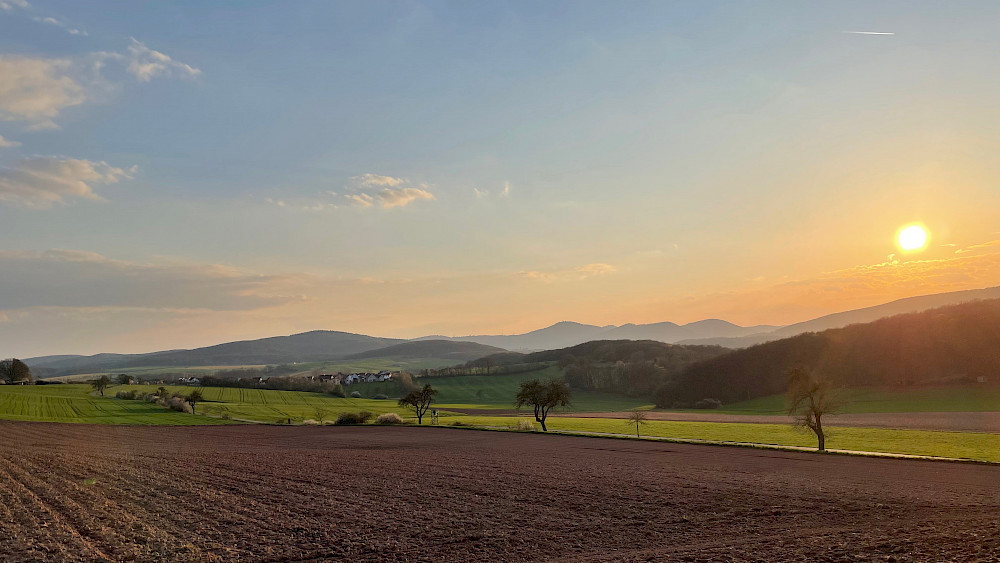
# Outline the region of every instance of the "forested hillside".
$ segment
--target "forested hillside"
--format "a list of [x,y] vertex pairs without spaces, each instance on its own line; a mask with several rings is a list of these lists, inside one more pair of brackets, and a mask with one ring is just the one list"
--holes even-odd
[[1000,382],[1000,298],[949,306],[922,312],[898,315],[873,322],[815,333],[808,333],[735,351],[691,365],[675,380],[663,386],[657,393],[657,403],[665,408],[677,403],[688,403],[705,398],[715,398],[727,403],[784,392],[786,372],[791,368],[799,365],[830,378],[837,385],[853,387],[895,386],[904,388],[932,384],[980,383],[993,384]]
[[693,363],[715,357],[728,352],[725,348],[713,346],[691,346],[667,344],[662,342],[645,340],[599,340],[565,348],[524,354],[507,352],[494,355],[469,363],[473,366],[506,366],[555,362],[563,369],[567,380],[574,389],[618,393],[636,396],[648,396]]

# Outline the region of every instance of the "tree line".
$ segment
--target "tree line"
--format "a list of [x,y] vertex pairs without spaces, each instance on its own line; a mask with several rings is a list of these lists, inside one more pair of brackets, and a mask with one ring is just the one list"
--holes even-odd
[[862,387],[887,386],[902,388],[924,385],[980,383],[994,385],[1000,384],[1000,299],[969,302],[916,313],[903,314],[868,323],[814,333],[807,333],[781,340],[765,343],[693,364],[675,379],[664,384],[656,393],[656,405],[666,408],[710,397],[731,403],[784,392],[787,387],[786,374],[795,367],[822,374],[837,387]]

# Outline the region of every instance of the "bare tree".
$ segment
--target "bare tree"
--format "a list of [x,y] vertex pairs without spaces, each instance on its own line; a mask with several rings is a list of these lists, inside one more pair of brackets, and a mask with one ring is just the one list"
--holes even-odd
[[31,381],[31,372],[28,366],[21,360],[14,358],[0,360],[0,377],[6,384],[14,384],[20,381]]
[[535,420],[541,424],[543,431],[547,431],[546,420],[551,408],[569,405],[571,392],[569,385],[563,380],[555,380],[543,383],[536,379],[521,382],[521,386],[515,398],[515,406],[519,408],[530,404],[534,412]]
[[323,407],[319,407],[315,409],[314,418],[318,423],[322,425],[329,416],[329,411]]
[[103,396],[104,396],[104,392],[111,382],[111,379],[106,375],[101,375],[100,377],[95,379],[90,382],[91,386]]
[[398,401],[398,406],[413,408],[418,419],[418,424],[422,424],[422,416],[426,413],[434,399],[434,396],[439,392],[427,384],[422,389],[412,391]]
[[626,424],[630,425],[634,424],[636,428],[636,435],[638,439],[640,436],[640,425],[646,425],[648,418],[647,411],[636,408],[630,411],[628,416],[626,419]]
[[795,424],[808,428],[814,432],[817,438],[819,451],[825,451],[825,441],[826,437],[822,422],[822,416],[834,413],[842,407],[843,402],[832,387],[829,380],[823,376],[808,372],[805,368],[797,367],[788,371],[788,389],[787,393],[788,413],[795,418]]

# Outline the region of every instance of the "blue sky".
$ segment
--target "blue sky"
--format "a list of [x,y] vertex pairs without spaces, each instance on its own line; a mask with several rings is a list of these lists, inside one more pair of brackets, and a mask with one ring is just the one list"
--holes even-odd
[[[998,141],[996,3],[607,2],[483,3],[443,2],[59,2],[2,0],[0,4],[0,260],[8,298],[0,300],[0,335],[10,344],[3,354],[152,350],[324,328],[398,336],[522,331],[565,319],[599,324],[721,317],[744,324],[780,324],[914,294],[997,285]],[[892,242],[896,229],[913,221],[926,224],[933,243],[919,255],[902,256]]]

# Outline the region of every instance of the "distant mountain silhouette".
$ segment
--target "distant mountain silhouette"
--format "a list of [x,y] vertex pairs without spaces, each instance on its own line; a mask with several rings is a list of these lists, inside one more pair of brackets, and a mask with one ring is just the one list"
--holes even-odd
[[[666,343],[723,346],[730,348],[740,348],[783,338],[804,332],[821,330],[865,322],[900,313],[913,312],[976,299],[1000,298],[1000,287],[939,294],[903,299],[877,306],[834,314],[784,327],[760,326],[744,327],[719,319],[709,319],[681,325],[669,322],[599,326],[566,321],[523,334],[507,335],[479,335],[455,337],[430,336],[409,340],[376,337],[344,332],[320,330],[298,334],[227,343],[188,350],[172,350],[138,354],[54,355],[25,359],[38,377],[109,371],[130,367],[161,366],[165,367],[274,364],[314,361],[336,360],[408,342],[446,341],[475,343],[504,350],[527,352],[565,348],[596,340],[652,340]],[[392,353],[420,354],[442,349],[446,356],[409,356],[455,358],[459,361],[488,355],[496,350],[447,349],[438,344],[397,350]]]
[[399,360],[429,358],[451,359],[458,363],[476,359],[492,354],[505,352],[504,349],[478,343],[446,340],[421,340],[419,341],[410,341],[346,356],[343,359],[388,358]]
[[683,325],[667,322],[648,324],[634,324],[599,326],[567,321],[560,322],[545,328],[522,334],[510,335],[480,335],[456,337],[430,336],[423,339],[448,339],[458,341],[476,342],[515,351],[532,351],[560,349],[596,340],[653,340],[666,343],[675,343],[681,340],[712,337],[739,337],[773,330],[778,327],[765,325],[750,327],[744,327],[718,319],[709,319]]
[[786,390],[786,375],[789,369],[800,366],[828,377],[837,385],[853,387],[894,386],[898,387],[981,382],[997,385],[1000,374],[1000,298],[962,303],[918,312],[896,315],[871,322],[817,332],[809,332],[743,349],[693,364],[658,394],[658,404],[669,407],[673,401],[691,402],[706,398],[732,402],[781,393]]
[[719,345],[731,348],[743,348],[804,333],[844,327],[853,324],[870,322],[893,315],[916,312],[969,301],[1000,298],[1000,286],[990,288],[943,293],[899,299],[885,304],[832,314],[768,331],[761,331],[756,334],[744,335],[719,335],[711,337],[699,337],[678,341],[683,344]]
[[42,377],[78,373],[99,372],[131,367],[148,366],[199,366],[276,364],[337,359],[347,355],[385,347],[406,341],[400,339],[380,338],[357,334],[333,331],[312,331],[299,334],[227,343],[189,350],[176,350],[138,354],[99,354],[91,356],[51,356],[25,359],[26,363]]

